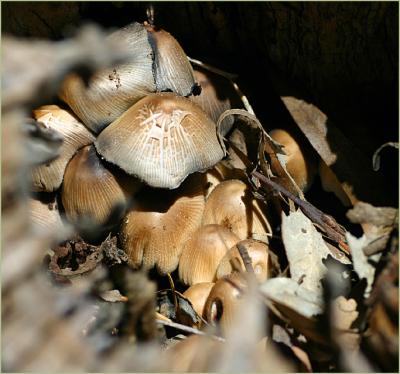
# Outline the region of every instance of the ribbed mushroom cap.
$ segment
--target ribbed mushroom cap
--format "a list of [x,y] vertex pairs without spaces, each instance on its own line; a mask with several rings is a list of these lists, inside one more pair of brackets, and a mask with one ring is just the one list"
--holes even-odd
[[61,145],[59,157],[46,164],[40,165],[34,168],[32,172],[33,189],[36,191],[42,191],[51,192],[57,190],[60,186],[62,182],[66,166],[69,161],[78,149],[86,145],[94,142],[95,138],[85,126],[81,123],[70,113],[66,110],[62,109],[55,105],[45,105],[33,111],[34,118],[39,122],[43,123],[45,127],[55,130],[63,136],[63,144]]
[[171,93],[149,95],[135,104],[118,119],[101,132],[95,143],[98,152],[108,161],[117,165],[130,174],[137,176],[151,186],[162,188],[176,188],[189,174],[209,168],[216,164],[225,155],[217,137],[215,125],[201,109],[189,100]]
[[133,104],[148,94],[156,91],[153,70],[153,56],[152,49],[148,40],[148,33],[142,24],[134,23],[110,34],[108,39],[121,43],[125,43],[128,51],[132,52],[132,55],[126,63],[99,71],[90,79],[88,88],[77,74],[69,74],[63,84],[60,94],[61,99],[66,102],[83,122],[88,127],[97,133],[117,118]]
[[59,211],[57,202],[56,198],[54,194],[47,194],[49,195],[39,197],[37,196],[29,198],[29,213],[30,219],[35,230],[43,232],[52,233],[61,231],[64,227],[64,222],[63,222]]
[[[218,75],[199,68],[195,68],[194,73],[194,77],[201,87],[201,93],[197,96],[190,96],[189,99],[196,103],[209,115],[212,120],[216,123],[223,112],[232,108],[241,108],[240,101],[235,91],[231,82],[227,79]],[[226,135],[231,128],[234,122],[234,116],[228,116],[223,122],[221,127],[222,135]]]
[[205,203],[204,194],[204,182],[200,181],[205,177],[201,175],[194,175],[186,180],[183,185],[176,190],[170,191],[163,191],[151,189],[144,190],[137,197],[137,203],[124,218],[120,233],[120,237],[123,248],[128,255],[130,265],[135,268],[141,267],[148,269],[156,266],[158,271],[162,274],[170,273],[176,269],[182,251],[183,245],[200,225]]
[[211,324],[219,324],[223,334],[226,335],[227,330],[231,327],[234,319],[234,316],[238,307],[242,301],[242,293],[246,287],[246,283],[243,277],[240,273],[233,273],[218,280],[212,289],[207,299],[205,307],[205,314],[207,322]]
[[157,91],[171,91],[183,96],[191,95],[197,85],[194,76],[192,67],[187,57],[182,48],[175,38],[168,32],[150,25],[144,25],[148,32],[148,38],[153,50],[154,58],[154,63],[153,68],[156,83]]
[[255,275],[259,282],[264,282],[270,275],[270,266],[271,268],[269,249],[268,245],[262,242],[252,239],[248,239],[240,242],[230,249],[222,259],[217,270],[217,280],[229,274],[234,270],[231,263],[234,258],[241,265],[242,271],[245,271],[245,267],[241,256],[237,247],[239,243],[246,248],[251,260]]
[[228,250],[239,241],[239,238],[229,230],[219,225],[204,225],[192,234],[191,238],[185,243],[179,263],[179,277],[185,284],[190,285],[203,282],[214,282],[217,268],[220,261]]
[[268,242],[268,234],[271,233],[270,226],[259,202],[253,198],[249,187],[243,181],[232,179],[221,183],[217,185],[207,198],[203,219],[203,224],[218,224],[223,226],[235,233],[241,240],[252,238]]
[[281,129],[274,129],[268,134],[277,142],[284,146],[284,150],[287,155],[287,159],[286,168],[287,170],[301,190],[306,191],[311,185],[316,172],[316,166],[311,158],[304,154],[299,144],[291,134],[285,130]]
[[86,217],[93,220],[96,224],[102,224],[106,221],[112,210],[117,205],[125,206],[127,202],[127,198],[139,189],[141,183],[133,178],[112,172],[103,164],[97,155],[93,145],[83,148],[73,157],[66,168],[61,195],[67,218],[72,222],[78,222]]
[[191,286],[182,294],[191,302],[194,309],[199,316],[203,316],[205,304],[211,290],[215,283],[209,282],[201,282],[203,283],[198,283]]

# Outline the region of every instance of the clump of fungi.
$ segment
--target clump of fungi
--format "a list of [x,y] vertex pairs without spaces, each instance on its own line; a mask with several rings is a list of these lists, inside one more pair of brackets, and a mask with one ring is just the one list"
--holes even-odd
[[[218,118],[226,110],[239,106],[240,101],[230,81],[206,70],[198,68],[194,71],[179,43],[167,32],[146,24],[134,23],[109,35],[109,39],[124,42],[132,57],[120,65],[99,71],[89,79],[88,85],[76,74],[67,75],[58,96],[68,106],[47,105],[34,110],[32,114],[37,123],[59,134],[63,139],[59,157],[32,169],[32,187],[31,216],[37,227],[58,231],[66,220],[78,229],[89,222],[100,231],[117,233],[119,247],[125,251],[128,265],[134,269],[155,270],[162,276],[176,272],[176,281],[187,288],[183,294],[203,321],[211,325],[220,322],[223,333],[228,328],[241,297],[239,289],[246,288],[241,274],[246,268],[237,246],[246,249],[257,280],[261,283],[273,275],[277,262],[269,247],[271,228],[266,203],[255,198],[249,181],[244,177],[243,164],[234,165],[223,163],[226,153],[223,141],[234,125],[233,116],[225,118],[221,126],[217,127]],[[285,147],[289,158],[288,171],[303,190],[309,188],[315,167],[306,168],[307,161],[290,135],[281,130],[274,130],[270,135]]]

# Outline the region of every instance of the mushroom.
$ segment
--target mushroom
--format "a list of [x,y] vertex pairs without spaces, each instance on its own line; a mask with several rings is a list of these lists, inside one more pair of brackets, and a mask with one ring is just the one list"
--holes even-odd
[[197,85],[194,78],[192,66],[182,48],[175,38],[169,33],[152,25],[145,23],[145,27],[148,33],[148,37],[153,50],[154,58],[154,62],[153,67],[157,91],[171,91],[183,96],[191,95],[196,89]]
[[313,182],[316,171],[316,167],[315,160],[305,152],[304,148],[299,140],[289,132],[283,129],[274,129],[268,134],[277,142],[284,146],[284,150],[287,156],[286,168],[288,172],[302,191],[307,191]]
[[62,201],[67,217],[71,222],[76,223],[85,218],[88,218],[100,225],[106,222],[113,208],[121,205],[124,211],[128,197],[138,190],[140,186],[139,182],[133,178],[124,175],[120,172],[116,170],[112,172],[101,161],[97,155],[93,145],[89,145],[79,150],[69,163],[66,169],[61,194]]
[[201,109],[189,100],[172,93],[150,95],[141,100],[126,111],[123,115],[102,131],[95,143],[98,152],[108,161],[117,165],[129,174],[135,175],[153,187],[176,189],[189,174],[209,168],[216,164],[224,156],[224,152],[217,138],[215,125]]
[[242,293],[246,287],[246,283],[243,277],[240,273],[233,273],[220,279],[216,282],[207,299],[205,307],[205,314],[207,322],[213,325],[218,325],[224,336],[234,320],[234,315],[238,307],[242,301]]
[[203,175],[193,175],[184,182],[182,186],[173,191],[165,190],[144,189],[137,197],[137,204],[128,212],[123,221],[120,231],[120,238],[122,246],[129,258],[129,264],[134,268],[142,267],[148,269],[156,266],[160,274],[171,273],[177,267],[184,243],[190,238],[192,234],[200,225],[205,203]]
[[196,230],[185,244],[179,262],[179,277],[186,285],[191,285],[202,282],[213,282],[216,277],[216,271],[220,261],[228,250],[240,240],[234,233],[222,226],[218,225],[205,225]]
[[216,186],[207,199],[203,217],[203,224],[218,224],[223,226],[235,233],[241,240],[252,238],[268,242],[268,236],[272,231],[262,207],[261,202],[255,200],[252,195],[251,191],[245,183],[236,179],[225,181]]
[[142,24],[133,23],[109,35],[108,39],[117,43],[124,43],[127,50],[131,52],[129,60],[123,64],[101,70],[91,77],[87,86],[81,77],[76,74],[69,74],[64,81],[59,95],[61,99],[67,103],[88,128],[97,133],[117,118],[133,104],[148,94],[156,91],[153,73],[153,52],[148,39],[148,33]]
[[183,294],[191,303],[194,309],[198,315],[204,317],[204,310],[205,304],[211,290],[215,283],[209,282],[203,282],[194,284],[187,289]]
[[62,135],[63,142],[59,151],[60,153],[59,157],[45,164],[34,167],[32,171],[33,190],[38,191],[43,191],[52,192],[58,189],[61,185],[66,167],[69,161],[78,149],[86,145],[93,143],[95,139],[93,135],[88,131],[84,125],[77,120],[75,116],[68,111],[60,108],[56,105],[45,105],[33,111],[34,118],[41,123],[47,128],[54,130]]
[[349,207],[353,204],[356,203],[356,199],[350,193],[350,198],[346,193],[338,179],[335,174],[327,164],[321,159],[319,163],[319,172],[323,189],[327,192],[333,192],[345,207]]
[[29,216],[34,230],[41,233],[53,235],[55,234],[59,235],[61,233],[61,239],[67,239],[67,225],[62,219],[55,194],[36,194],[29,198]]
[[263,282],[270,277],[277,265],[278,261],[276,255],[269,251],[269,246],[265,243],[252,239],[247,239],[238,243],[227,252],[220,262],[217,271],[217,279],[220,279],[225,276],[230,274],[234,270],[232,266],[232,261],[236,261],[240,264],[242,272],[246,270],[241,256],[238,249],[238,245],[243,245],[246,249],[251,259],[251,263],[256,277],[259,282]]
[[[238,108],[242,106],[239,98],[233,87],[233,84],[227,79],[221,76],[203,69],[196,67],[194,71],[194,77],[201,87],[201,93],[197,96],[190,96],[189,99],[198,104],[209,116],[216,124],[221,114],[233,107]],[[234,116],[229,116],[222,122],[221,133],[224,137],[229,132],[234,122]]]

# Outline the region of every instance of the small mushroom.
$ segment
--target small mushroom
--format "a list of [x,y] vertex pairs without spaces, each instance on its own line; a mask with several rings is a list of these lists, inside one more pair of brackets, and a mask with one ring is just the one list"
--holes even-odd
[[205,225],[196,230],[185,244],[179,262],[179,277],[181,281],[188,285],[204,282],[214,282],[217,268],[220,261],[228,250],[240,240],[234,233],[222,226],[218,225]]
[[89,145],[79,150],[69,163],[66,169],[61,193],[62,201],[68,220],[75,223],[79,222],[83,219],[88,218],[100,225],[106,222],[113,208],[121,206],[123,212],[127,202],[128,197],[138,190],[140,186],[139,182],[133,178],[124,175],[120,172],[116,171],[112,172],[103,164],[97,155],[93,145]]
[[241,240],[252,238],[268,242],[268,236],[271,232],[270,226],[261,203],[254,198],[249,187],[243,182],[236,179],[232,179],[221,183],[217,185],[207,198],[203,219],[203,224],[218,224],[223,226],[235,233]]
[[317,167],[315,161],[311,155],[306,154],[302,145],[292,134],[285,130],[281,129],[273,129],[269,134],[277,142],[284,146],[284,150],[287,155],[286,169],[301,190],[305,192],[310,188],[315,176]]
[[133,23],[109,35],[108,40],[125,44],[127,51],[131,51],[131,56],[126,63],[99,71],[91,77],[87,86],[78,74],[71,74],[66,77],[59,94],[60,98],[67,103],[88,128],[97,133],[116,119],[133,104],[148,94],[156,91],[153,73],[153,52],[148,39],[148,34],[144,26],[138,23]]
[[194,309],[198,315],[204,317],[204,310],[205,304],[211,290],[215,283],[209,282],[198,283],[194,284],[187,289],[183,294],[187,299],[191,302]]
[[242,294],[246,287],[246,283],[243,277],[240,273],[233,273],[220,279],[216,282],[209,295],[206,302],[205,309],[206,320],[211,324],[219,326],[224,336],[228,330],[233,322],[235,313],[242,300]]
[[207,169],[215,165],[224,156],[224,152],[217,138],[215,125],[208,117],[201,108],[187,99],[172,93],[150,95],[136,103],[119,118],[106,128],[98,137],[95,144],[98,152],[108,161],[117,165],[129,174],[136,175],[152,187],[176,189],[189,174]]
[[[197,96],[190,96],[189,99],[196,103],[209,115],[212,120],[216,123],[223,112],[232,108],[239,108],[242,106],[239,98],[233,87],[233,84],[228,79],[203,69],[196,67],[194,71],[194,77],[201,87],[201,93]],[[224,137],[227,134],[231,128],[234,122],[234,116],[229,116],[222,122],[221,132]]]
[[192,234],[200,225],[205,203],[203,175],[194,175],[185,181],[181,187],[172,191],[166,190],[144,189],[137,197],[137,203],[126,215],[121,226],[120,235],[122,246],[129,258],[129,264],[134,268],[142,267],[148,269],[156,266],[160,274],[165,274],[174,271],[178,264],[184,243],[190,238]]
[[63,138],[63,142],[59,151],[60,153],[59,157],[45,164],[34,167],[32,171],[33,191],[41,191],[52,192],[58,189],[61,185],[66,167],[69,161],[78,149],[86,145],[93,143],[95,139],[93,135],[88,131],[84,125],[77,120],[75,116],[66,110],[62,109],[56,105],[45,105],[33,111],[34,118],[46,127],[60,133]]
[[238,249],[239,244],[243,245],[246,249],[251,259],[251,263],[256,277],[260,283],[269,278],[276,268],[278,262],[275,254],[269,251],[269,246],[265,243],[252,239],[247,239],[238,243],[228,251],[222,259],[217,270],[217,280],[233,272],[232,260],[240,264],[242,272],[246,270],[241,256]]

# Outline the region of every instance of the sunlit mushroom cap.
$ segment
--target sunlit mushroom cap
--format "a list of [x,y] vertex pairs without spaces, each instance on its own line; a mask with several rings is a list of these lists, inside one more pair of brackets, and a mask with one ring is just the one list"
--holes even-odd
[[32,171],[33,190],[37,191],[44,191],[51,192],[57,190],[61,185],[67,164],[76,151],[83,146],[94,142],[95,138],[85,126],[81,123],[70,113],[66,110],[62,109],[55,105],[47,105],[33,111],[34,116],[36,120],[48,128],[55,130],[63,136],[63,142],[59,151],[60,155],[55,159],[48,163],[35,167]]
[[148,32],[148,37],[153,50],[154,60],[153,69],[156,83],[157,91],[171,91],[183,96],[188,96],[194,91],[197,85],[194,76],[192,67],[185,53],[179,43],[171,34],[164,30],[155,27],[147,24],[145,26]]
[[205,225],[198,229],[185,244],[179,263],[179,277],[185,284],[190,285],[203,282],[214,282],[217,268],[220,261],[228,250],[239,241],[239,238],[229,230],[219,225]]
[[189,100],[172,93],[150,95],[141,100],[105,129],[99,135],[95,144],[98,151],[108,161],[117,165],[128,173],[137,176],[151,186],[162,188],[176,188],[191,173],[204,170],[213,166],[225,155],[218,140],[215,125],[201,109]]
[[86,126],[98,133],[106,126],[116,119],[134,103],[148,94],[156,91],[153,70],[153,53],[148,38],[148,33],[142,24],[133,23],[109,35],[108,39],[121,43],[125,43],[127,51],[132,54],[126,63],[120,65],[101,70],[91,77],[87,86],[77,74],[69,74],[63,83],[60,94],[61,99],[67,103]]
[[199,316],[203,316],[204,308],[206,301],[211,290],[215,283],[209,282],[201,282],[203,283],[198,283],[191,286],[182,294],[191,302],[194,309]]
[[120,233],[122,246],[129,258],[129,263],[132,267],[149,269],[155,266],[162,275],[176,270],[184,243],[190,238],[192,234],[200,225],[205,203],[203,175],[195,175],[187,179],[178,189],[172,191],[166,190],[162,191],[148,188],[137,195],[137,203],[124,218]]
[[270,275],[271,262],[268,244],[252,239],[248,239],[240,242],[228,251],[219,264],[217,271],[217,278],[219,279],[226,275],[230,274],[234,269],[232,265],[233,258],[240,266],[240,270],[245,272],[245,267],[241,256],[237,247],[239,243],[244,246],[249,254],[254,272],[259,282],[265,281]]
[[79,222],[83,219],[88,218],[100,225],[106,221],[114,208],[118,205],[124,207],[130,195],[139,189],[141,183],[133,178],[122,175],[118,175],[118,171],[112,172],[103,164],[97,155],[93,145],[89,145],[79,150],[69,163],[66,169],[61,195],[67,218],[72,222]]
[[271,232],[269,223],[262,209],[260,204],[253,196],[249,187],[242,181],[233,179],[218,184],[210,194],[207,199],[203,219],[203,224],[218,224],[223,226],[235,233],[241,240],[252,238],[268,242],[268,236]]

